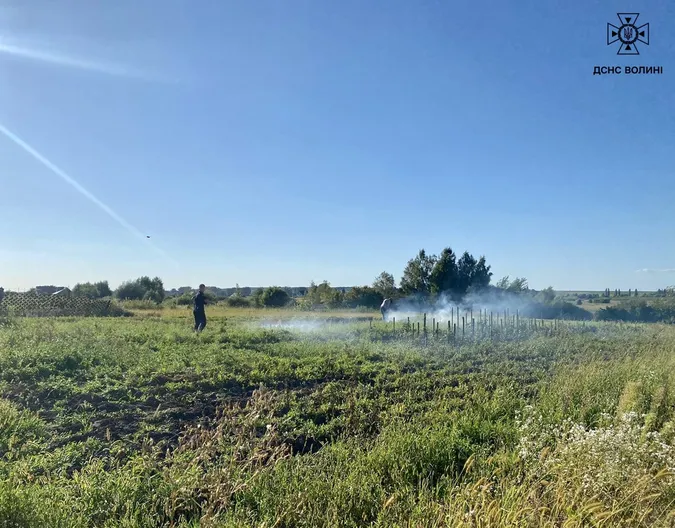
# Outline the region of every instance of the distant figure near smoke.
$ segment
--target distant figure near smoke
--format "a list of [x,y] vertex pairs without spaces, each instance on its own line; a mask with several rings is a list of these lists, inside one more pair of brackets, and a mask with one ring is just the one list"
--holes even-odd
[[195,295],[194,300],[193,311],[195,322],[194,328],[195,332],[200,333],[205,327],[207,323],[206,318],[205,311],[206,299],[204,295],[205,288],[205,284],[200,284],[199,288],[199,292]]
[[391,299],[389,298],[385,298],[382,303],[380,309],[382,314],[383,320],[384,321],[386,321],[386,315],[389,310],[390,310],[391,304]]

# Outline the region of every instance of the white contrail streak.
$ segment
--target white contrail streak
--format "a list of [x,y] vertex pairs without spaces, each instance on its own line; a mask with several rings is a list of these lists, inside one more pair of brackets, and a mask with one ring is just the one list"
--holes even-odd
[[165,82],[172,82],[170,79],[164,78],[151,74],[131,69],[127,67],[111,64],[90,61],[67,55],[39,50],[36,49],[7,43],[0,40],[0,53],[8,55],[52,64],[115,76],[133,78],[150,81]]
[[0,132],[9,139],[36,159],[80,193],[106,213],[122,226],[135,236],[147,243],[164,257],[175,262],[171,257],[158,247],[148,241],[145,235],[132,225],[125,220],[108,206],[102,202],[70,176],[61,169],[46,158],[18,136],[0,123]]

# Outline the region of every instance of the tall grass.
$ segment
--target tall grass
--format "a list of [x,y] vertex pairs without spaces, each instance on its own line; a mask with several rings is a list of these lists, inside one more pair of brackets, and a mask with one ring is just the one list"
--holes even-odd
[[0,527],[173,527],[542,526],[671,526],[675,499],[675,329],[663,326],[600,325],[594,333],[562,332],[519,341],[448,344],[441,340],[422,347],[409,342],[382,340],[382,333],[367,323],[335,324],[324,333],[255,327],[241,312],[213,311],[205,334],[190,333],[189,311],[167,309],[161,314],[121,320],[17,320],[0,328]]

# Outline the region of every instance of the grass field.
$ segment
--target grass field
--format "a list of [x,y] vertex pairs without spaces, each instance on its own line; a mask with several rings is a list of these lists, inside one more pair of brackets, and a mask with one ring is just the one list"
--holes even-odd
[[298,318],[298,312],[212,310],[205,333],[193,335],[189,310],[166,309],[122,319],[15,319],[0,322],[0,527],[173,527],[540,526],[672,526],[675,519],[675,327],[663,325],[570,324],[556,331],[515,340],[449,344],[444,340],[393,339],[384,323],[365,321],[361,312],[319,314],[297,331],[260,325]]

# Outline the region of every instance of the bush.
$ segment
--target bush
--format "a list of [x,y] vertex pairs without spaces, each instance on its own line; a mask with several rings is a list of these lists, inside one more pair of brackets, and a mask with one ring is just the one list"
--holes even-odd
[[251,299],[243,297],[235,293],[226,300],[226,304],[231,307],[252,307]]
[[155,302],[151,300],[134,300],[130,301],[123,301],[121,304],[123,309],[132,310],[153,310],[162,309],[165,307],[163,305],[159,305]]
[[651,302],[641,299],[633,299],[623,302],[620,307],[609,307],[599,310],[596,314],[596,319],[600,321],[625,321],[654,323],[657,322],[666,322],[670,323],[675,322],[675,302],[667,298],[655,299]]
[[344,305],[349,308],[364,307],[372,309],[379,308],[384,298],[382,292],[370,287],[355,287],[345,294],[344,301]]
[[522,311],[522,316],[529,317],[547,319],[556,319],[556,318],[572,320],[591,320],[593,316],[590,312],[569,302],[556,301],[550,304],[534,303],[527,305]]
[[109,286],[108,281],[102,281],[95,283],[79,283],[74,286],[72,292],[74,296],[82,296],[94,299],[109,297],[111,297],[113,294]]
[[268,307],[282,307],[288,304],[290,297],[287,292],[283,289],[279,287],[270,287],[265,289],[262,295],[261,299],[263,306]]

